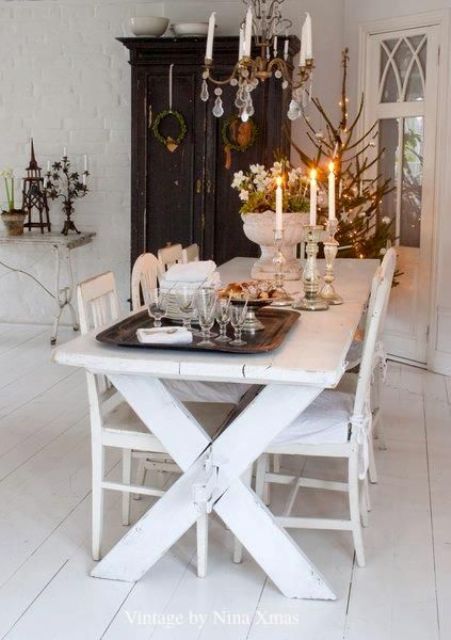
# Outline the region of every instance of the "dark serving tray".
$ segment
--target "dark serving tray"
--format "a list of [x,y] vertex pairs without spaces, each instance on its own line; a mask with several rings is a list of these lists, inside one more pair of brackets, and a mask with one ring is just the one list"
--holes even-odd
[[[157,345],[141,344],[135,335],[138,328],[149,328],[153,326],[153,322],[146,311],[142,311],[117,323],[98,334],[96,338],[99,342],[125,347],[133,347],[145,349],[185,350],[190,351],[207,351],[229,353],[247,354],[269,352],[279,347],[292,327],[298,320],[300,316],[297,312],[285,310],[276,310],[269,307],[257,311],[257,316],[266,328],[253,334],[243,331],[243,338],[247,344],[242,346],[232,346],[228,343],[219,343],[212,339],[213,344],[209,346],[198,346],[202,338],[194,335],[192,344],[178,345]],[[172,326],[178,323],[169,320],[163,320],[163,326]],[[229,324],[227,334],[233,338],[233,331]],[[213,328],[213,332],[218,333],[216,324]]]

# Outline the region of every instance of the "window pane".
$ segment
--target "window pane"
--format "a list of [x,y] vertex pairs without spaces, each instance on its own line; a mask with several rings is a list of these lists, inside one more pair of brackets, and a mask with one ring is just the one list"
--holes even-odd
[[423,117],[412,117],[404,119],[403,142],[403,165],[400,222],[400,245],[414,247],[420,247],[421,209],[422,199],[423,155]]
[[[390,185],[395,186],[397,181],[398,169],[398,139],[399,123],[398,119],[391,119],[379,120],[379,148],[384,150],[382,155],[379,160],[378,172],[381,177],[382,182],[390,178]],[[379,211],[380,218],[387,217],[396,222],[397,194],[395,189],[384,196]]]

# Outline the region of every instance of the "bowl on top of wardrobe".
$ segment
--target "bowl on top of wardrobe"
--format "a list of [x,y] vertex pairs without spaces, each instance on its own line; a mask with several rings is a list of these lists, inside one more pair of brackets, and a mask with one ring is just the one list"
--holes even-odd
[[139,16],[139,17],[130,17],[130,27],[135,36],[146,36],[161,37],[165,32],[169,24],[169,19],[164,17],[157,17],[147,16],[149,17]]
[[208,22],[181,22],[177,23],[174,23],[171,27],[176,37],[206,37],[208,33]]

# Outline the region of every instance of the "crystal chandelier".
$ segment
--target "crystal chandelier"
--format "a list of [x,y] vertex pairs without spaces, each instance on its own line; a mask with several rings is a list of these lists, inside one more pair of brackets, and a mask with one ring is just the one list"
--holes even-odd
[[[297,72],[293,78],[288,64],[289,44],[288,30],[292,27],[292,22],[281,15],[280,5],[286,0],[242,0],[247,7],[246,16],[240,27],[238,59],[230,76],[222,80],[214,79],[213,74],[213,52],[215,21],[215,12],[210,16],[202,84],[200,98],[207,103],[209,99],[209,82],[214,85],[215,103],[212,111],[214,116],[220,118],[224,113],[222,97],[223,86],[230,85],[237,88],[236,92],[235,105],[243,122],[247,121],[255,112],[252,97],[252,93],[259,84],[274,76],[281,81],[283,90],[292,89],[292,98],[287,115],[290,120],[295,120],[302,115],[307,93],[307,82],[311,82],[314,63],[312,52],[312,25],[310,16],[307,12],[302,29],[300,58]],[[251,57],[252,37],[260,53],[255,59]]]

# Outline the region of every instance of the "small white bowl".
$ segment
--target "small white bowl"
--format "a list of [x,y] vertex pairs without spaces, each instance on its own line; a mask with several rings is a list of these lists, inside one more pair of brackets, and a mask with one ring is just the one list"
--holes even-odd
[[131,31],[137,36],[148,36],[159,37],[163,35],[169,24],[169,19],[164,17],[130,17],[130,23]]
[[208,32],[208,22],[204,22],[192,23],[182,22],[184,23],[176,23],[171,26],[173,30],[175,35],[181,37],[186,36],[186,37],[190,36],[194,37],[195,36],[202,37],[207,36]]

